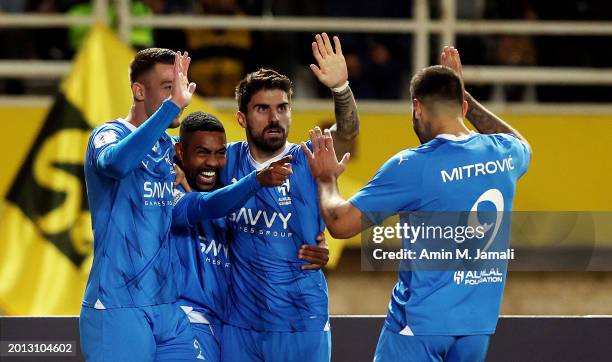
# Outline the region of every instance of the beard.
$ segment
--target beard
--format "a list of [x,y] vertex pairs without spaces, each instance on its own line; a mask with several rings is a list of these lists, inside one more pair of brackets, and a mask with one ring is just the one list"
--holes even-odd
[[[284,128],[277,124],[273,124],[268,126],[264,128],[260,134],[256,134],[252,129],[248,128],[247,129],[249,137],[255,146],[259,149],[263,151],[272,153],[280,149],[285,146],[288,137],[287,132]],[[266,138],[266,133],[271,130],[279,132],[272,137]]]
[[416,114],[413,110],[413,120],[412,122],[414,131],[421,144],[424,144],[430,141],[433,138],[429,135],[431,134],[427,128],[420,119],[416,118]]

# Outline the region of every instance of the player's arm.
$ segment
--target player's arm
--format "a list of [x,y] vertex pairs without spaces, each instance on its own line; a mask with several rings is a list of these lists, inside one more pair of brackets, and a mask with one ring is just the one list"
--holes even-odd
[[331,236],[335,238],[349,238],[359,233],[362,229],[362,215],[361,211],[346,200],[340,195],[337,182],[338,176],[345,170],[350,154],[346,153],[340,162],[337,160],[332,136],[330,130],[325,130],[325,135],[322,135],[321,130],[317,127],[310,131],[310,138],[312,143],[313,151],[308,148],[305,143],[301,144],[308,160],[313,176],[317,182],[320,210]]
[[334,139],[336,153],[339,158],[347,152],[349,152],[359,132],[359,117],[354,96],[348,82],[348,72],[346,62],[342,52],[340,41],[337,35],[333,37],[335,48],[335,52],[327,33],[321,35],[317,34],[314,41],[311,45],[313,54],[319,66],[311,63],[310,68],[318,79],[322,83],[332,90],[336,123],[330,128],[331,134]]
[[[466,91],[465,96],[468,106],[466,117],[471,124],[481,133],[485,134],[504,133],[509,134],[520,140],[528,146],[530,145],[525,138],[516,130],[481,104]],[[443,50],[441,56],[441,64],[449,67],[457,72],[463,80],[462,64],[458,50],[453,47],[446,46]]]
[[232,184],[211,192],[195,192],[185,194],[181,199],[176,201],[176,204],[173,210],[173,226],[192,226],[203,220],[223,217],[235,211],[241,207],[263,187],[270,187],[279,186],[292,174],[292,168],[290,162],[292,157],[290,155],[272,163],[263,169],[258,171],[254,171],[245,177]]
[[174,77],[171,97],[163,102],[159,109],[131,134],[118,142],[105,148],[96,155],[96,165],[98,170],[111,177],[121,179],[134,170],[171,124],[173,119],[179,115],[182,109],[188,105],[195,90],[195,83],[189,83],[186,76],[190,61],[187,53],[183,54],[176,52],[174,70]]

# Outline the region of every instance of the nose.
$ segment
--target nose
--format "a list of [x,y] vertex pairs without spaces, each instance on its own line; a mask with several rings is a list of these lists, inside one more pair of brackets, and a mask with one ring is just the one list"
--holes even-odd
[[215,168],[219,166],[219,162],[217,158],[213,155],[206,158],[205,163],[206,166],[211,168]]
[[270,113],[270,123],[276,123],[280,120],[279,113],[278,111],[273,109]]

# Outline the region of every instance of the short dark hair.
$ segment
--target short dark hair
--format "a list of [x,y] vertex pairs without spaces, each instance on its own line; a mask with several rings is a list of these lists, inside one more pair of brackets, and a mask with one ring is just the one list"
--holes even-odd
[[435,65],[423,69],[413,76],[410,86],[411,99],[417,99],[423,103],[436,102],[440,102],[455,103],[461,106],[464,100],[464,85],[462,80],[455,71],[448,67],[440,65]]
[[293,86],[291,80],[286,76],[274,70],[261,68],[258,70],[248,74],[240,81],[235,90],[235,97],[238,103],[239,111],[246,113],[248,104],[254,94],[261,90],[272,90],[279,89],[287,93],[290,102],[293,92]]
[[222,132],[225,132],[223,125],[218,118],[213,115],[212,114],[200,111],[196,111],[191,113],[184,118],[181,124],[180,129],[180,140],[183,144],[185,142],[187,135],[197,131]]
[[132,84],[138,81],[142,75],[149,71],[158,63],[165,64],[174,64],[175,56],[175,52],[169,49],[163,48],[149,48],[138,51],[133,61],[130,64],[130,80]]

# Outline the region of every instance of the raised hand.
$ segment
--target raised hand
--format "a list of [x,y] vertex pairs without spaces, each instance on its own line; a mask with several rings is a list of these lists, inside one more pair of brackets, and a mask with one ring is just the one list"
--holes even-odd
[[330,130],[326,129],[324,135],[318,126],[308,132],[313,146],[313,152],[308,148],[305,143],[301,144],[302,148],[305,153],[308,160],[312,176],[318,181],[327,182],[335,180],[346,168],[346,164],[350,158],[350,153],[345,153],[341,161],[337,159]]
[[257,172],[257,179],[260,184],[265,187],[269,187],[278,186],[282,185],[287,178],[292,174],[292,168],[291,164],[292,156],[288,155],[276,161],[271,163],[267,166]]
[[449,46],[445,46],[442,51],[440,60],[440,64],[448,67],[452,69],[463,79],[463,74],[462,65],[459,53],[457,49],[453,47]]
[[335,52],[327,34],[323,33],[322,35],[318,34],[315,37],[315,41],[311,45],[313,54],[317,62],[318,66],[314,64],[309,65],[311,69],[320,82],[330,88],[334,88],[342,86],[348,79],[348,72],[345,59],[342,53],[341,45],[338,36],[333,37],[335,48]]
[[301,270],[314,270],[319,269],[327,264],[329,260],[329,251],[324,232],[322,232],[317,235],[316,241],[318,246],[306,244],[302,245],[299,251],[298,256],[299,259],[311,263],[308,265],[303,265]]
[[182,109],[188,106],[191,101],[194,92],[196,88],[196,84],[188,81],[187,75],[189,66],[191,59],[186,52],[182,54],[178,50],[175,54],[173,85],[170,100]]

